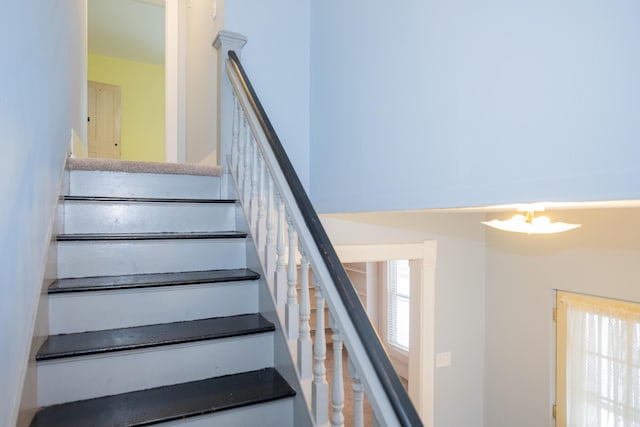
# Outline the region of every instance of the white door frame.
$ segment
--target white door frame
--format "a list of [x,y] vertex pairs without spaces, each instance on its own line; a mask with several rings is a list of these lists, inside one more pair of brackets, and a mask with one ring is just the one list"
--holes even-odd
[[411,277],[411,287],[410,316],[412,325],[420,325],[420,328],[411,328],[410,332],[409,371],[409,394],[425,426],[433,427],[434,395],[434,363],[435,273],[437,245],[436,241],[426,241],[422,243],[355,245],[337,245],[335,249],[342,263],[364,262],[375,262],[399,259],[410,259]]
[[[165,162],[185,162],[186,158],[186,44],[187,2],[183,0],[165,0]],[[88,54],[86,49],[88,45],[88,27],[85,27],[85,56],[83,74],[84,72],[86,82]],[[86,124],[81,133],[84,140],[84,145],[88,148],[88,137]],[[84,116],[86,117],[88,112],[87,103],[87,94],[85,91],[83,104]],[[76,151],[72,136],[70,150],[72,154]],[[84,0],[84,9],[88,12],[88,0]]]
[[165,162],[182,163],[186,161],[186,55],[187,32],[186,28],[187,18],[187,2],[183,0],[166,0],[165,7],[165,114]]

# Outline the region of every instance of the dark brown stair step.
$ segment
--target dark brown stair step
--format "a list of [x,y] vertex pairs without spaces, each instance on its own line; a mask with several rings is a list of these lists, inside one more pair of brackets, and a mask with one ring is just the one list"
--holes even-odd
[[109,426],[130,427],[147,425],[217,412],[294,396],[295,392],[276,370],[271,367],[266,369],[167,386],[57,405],[44,408],[36,414],[30,427],[105,427]]
[[188,285],[210,283],[217,283],[238,281],[255,280],[259,279],[259,274],[249,269],[231,269],[229,270],[214,270],[171,273],[138,274],[132,275],[106,276],[79,278],[58,279],[51,284],[48,289],[49,294],[73,292],[79,292],[124,289],[170,286]]
[[219,231],[215,232],[162,232],[140,233],[93,233],[71,234],[60,234],[56,236],[56,241],[117,241],[146,240],[199,239],[218,239],[241,238],[246,238],[248,233],[233,231]]
[[96,331],[55,335],[49,336],[38,351],[35,359],[39,361],[145,348],[163,345],[177,344],[269,332],[275,330],[273,323],[269,322],[259,313],[196,320]]

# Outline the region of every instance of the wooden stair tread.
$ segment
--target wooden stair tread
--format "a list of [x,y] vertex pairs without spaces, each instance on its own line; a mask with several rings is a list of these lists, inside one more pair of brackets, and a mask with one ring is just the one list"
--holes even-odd
[[240,238],[246,238],[248,233],[235,231],[218,231],[214,232],[160,232],[138,233],[90,233],[68,234],[61,234],[56,236],[56,241],[110,241],[169,240],[196,239],[217,239]]
[[57,405],[45,408],[38,412],[30,427],[105,427],[109,426],[128,427],[147,425],[201,415],[294,396],[295,392],[273,367],[260,370],[132,392]]
[[74,292],[109,290],[140,288],[185,285],[228,282],[236,281],[255,280],[260,277],[258,273],[248,269],[230,269],[228,270],[218,270],[196,271],[173,273],[163,273],[92,277],[60,279],[54,281],[48,288],[48,294]]
[[98,202],[124,202],[147,203],[174,203],[203,204],[232,204],[236,203],[237,199],[211,199],[189,198],[165,198],[143,197],[118,197],[112,196],[108,197],[102,196],[89,196],[66,195],[61,196],[61,200],[66,201]]
[[40,361],[70,357],[81,356],[118,351],[131,350],[157,346],[192,342],[274,331],[275,327],[260,314],[257,313],[195,320],[115,329],[56,335],[49,336],[37,353],[36,360]]

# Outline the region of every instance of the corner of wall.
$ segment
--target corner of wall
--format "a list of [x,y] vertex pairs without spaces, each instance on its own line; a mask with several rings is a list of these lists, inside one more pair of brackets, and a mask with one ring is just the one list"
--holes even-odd
[[83,140],[78,134],[75,129],[71,129],[70,153],[69,153],[71,157],[78,158],[88,158],[88,148],[87,141]]

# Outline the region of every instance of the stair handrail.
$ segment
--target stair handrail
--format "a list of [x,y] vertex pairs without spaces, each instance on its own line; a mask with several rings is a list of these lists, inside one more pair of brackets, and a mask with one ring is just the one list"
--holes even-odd
[[[261,146],[264,161],[275,181],[280,175],[287,184],[288,188],[278,188],[284,200],[292,200],[294,204],[285,204],[286,208],[297,228],[299,239],[307,245],[313,243],[323,262],[313,266],[315,275],[328,274],[334,289],[326,289],[328,302],[332,302],[332,295],[337,295],[343,307],[328,307],[343,331],[353,330],[357,335],[357,342],[345,341],[348,347],[361,347],[366,354],[369,362],[356,360],[355,364],[363,373],[374,372],[374,379],[363,376],[362,380],[372,391],[381,390],[386,398],[386,402],[380,401],[376,395],[368,395],[370,402],[382,412],[387,412],[380,407],[390,407],[397,421],[385,420],[385,425],[422,426],[422,422],[416,410],[400,380],[344,268],[276,132],[257,95],[235,51],[229,49],[226,69],[234,91],[234,99],[238,102],[233,108],[242,108],[254,133],[263,133],[270,151]],[[233,153],[227,153],[229,162],[233,163]],[[350,357],[357,357],[357,350],[353,356],[349,348]],[[254,121],[259,122],[259,129],[255,128]],[[370,369],[366,368],[370,362]]]

